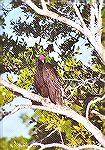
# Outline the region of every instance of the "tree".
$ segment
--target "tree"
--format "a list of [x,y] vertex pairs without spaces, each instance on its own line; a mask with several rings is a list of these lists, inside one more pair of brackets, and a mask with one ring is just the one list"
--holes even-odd
[[[32,2],[31,0],[25,0],[24,3],[19,1],[11,1],[12,7],[8,12],[3,6],[4,16],[6,16],[14,8],[21,6],[21,9],[25,16],[27,20],[22,22],[22,16],[20,16],[16,22],[11,19],[11,23],[13,31],[17,37],[16,41],[13,36],[9,37],[4,30],[3,37],[3,61],[2,65],[3,69],[2,72],[8,71],[9,72],[13,72],[18,75],[18,80],[13,84],[9,84],[5,81],[1,79],[1,84],[3,85],[1,89],[1,97],[4,101],[0,105],[4,105],[10,101],[12,101],[15,96],[4,88],[5,87],[15,92],[15,95],[20,94],[24,97],[37,101],[41,102],[43,106],[38,106],[34,105],[30,106],[17,106],[11,113],[11,114],[17,111],[18,109],[27,108],[35,109],[35,114],[30,118],[31,122],[35,122],[35,118],[38,117],[37,121],[37,125],[30,131],[31,137],[29,142],[34,141],[41,141],[41,143],[35,143],[32,145],[39,145],[44,147],[43,143],[47,147],[53,146],[64,147],[65,145],[70,146],[77,146],[87,144],[96,144],[101,143],[105,148],[105,139],[103,134],[105,134],[104,127],[104,117],[105,119],[104,112],[105,99],[104,86],[104,68],[105,60],[103,47],[101,43],[101,8],[103,17],[104,15],[103,2],[101,1],[99,5],[94,1],[86,3],[70,3],[70,1],[59,1],[61,2],[55,0],[48,3],[47,4],[44,0]],[[35,44],[34,46],[28,47],[24,37],[24,35],[29,38],[32,36],[35,38],[40,37],[40,39],[45,38],[49,41],[57,43],[58,38],[63,39],[63,43],[59,45],[60,52],[59,55],[60,59],[55,64],[55,61],[50,59],[50,56],[48,59],[54,63],[57,70],[60,76],[62,77],[65,90],[65,94],[64,98],[65,102],[65,107],[59,107],[53,104],[46,104],[43,98],[35,94],[25,91],[32,88],[34,72],[35,72],[35,64],[37,57],[37,55],[43,53],[44,47],[39,44]],[[86,50],[91,47],[93,48],[93,55],[96,55],[92,60],[92,64],[91,68],[84,65],[81,61],[77,61],[77,56],[81,55],[80,49],[81,50],[80,46],[76,47],[76,45],[80,40],[80,38],[85,39],[86,36],[86,40],[85,46]],[[104,43],[104,28],[103,30],[102,39],[102,43]],[[13,83],[11,76],[8,76],[8,80]],[[61,145],[52,145],[56,142],[61,143]],[[6,27],[4,23],[3,25],[4,29]],[[50,111],[49,113],[44,110]],[[79,21],[79,24],[75,23]],[[58,115],[54,113],[60,113]],[[94,148],[94,145],[90,146]],[[65,147],[68,149],[71,147]],[[2,115],[5,117],[5,114]],[[29,20],[33,20],[30,22]],[[89,133],[90,131],[92,135]],[[51,138],[55,138],[54,140]],[[104,18],[103,23],[104,25]],[[69,119],[72,118],[73,120]]]
[[1,146],[0,144],[0,149],[5,150],[7,149],[10,150],[12,149],[17,150],[17,149],[24,150],[27,148],[27,141],[29,140],[23,137],[15,137],[13,138],[9,140],[8,140],[5,138],[1,138],[0,140]]

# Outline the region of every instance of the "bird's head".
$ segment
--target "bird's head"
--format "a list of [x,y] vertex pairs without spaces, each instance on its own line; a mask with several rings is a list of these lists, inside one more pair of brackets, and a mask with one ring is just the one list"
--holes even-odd
[[44,63],[46,56],[43,54],[42,53],[39,57],[39,60]]
[[53,44],[49,44],[47,48],[43,51],[44,50],[40,51],[39,55],[37,55],[39,61],[45,63],[45,62],[50,63],[51,63],[55,60],[54,59],[53,57],[50,57],[50,53],[54,51],[53,46]]

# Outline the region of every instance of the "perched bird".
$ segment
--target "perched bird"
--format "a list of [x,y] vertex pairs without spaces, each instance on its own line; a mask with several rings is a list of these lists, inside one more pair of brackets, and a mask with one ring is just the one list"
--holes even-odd
[[62,97],[62,89],[61,85],[60,78],[56,71],[50,63],[46,63],[45,60],[46,56],[44,55],[40,55],[38,61],[37,68],[36,66],[36,71],[35,75],[34,84],[37,90],[40,94],[42,97],[49,98],[54,104],[61,105],[63,104]]

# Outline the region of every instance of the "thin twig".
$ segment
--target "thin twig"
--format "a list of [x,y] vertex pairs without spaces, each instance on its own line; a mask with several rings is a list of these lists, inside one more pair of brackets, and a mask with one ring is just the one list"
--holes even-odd
[[79,10],[76,5],[76,3],[73,3],[73,6],[78,17],[81,23],[82,23],[82,28],[83,26],[84,30],[87,28],[85,23],[81,15]]
[[103,115],[98,112],[94,110],[92,110],[91,113],[95,114],[101,118],[99,119],[104,119],[105,121],[105,115]]
[[41,142],[48,138],[49,137],[59,129],[57,128],[54,130],[44,138],[39,141]]
[[101,101],[105,99],[105,95],[100,98],[99,96],[97,99],[96,99],[89,102],[86,109],[86,117],[88,120],[89,110],[91,105],[97,102]]
[[63,145],[64,143],[63,138],[61,132],[59,128],[58,128],[60,136],[62,143]]

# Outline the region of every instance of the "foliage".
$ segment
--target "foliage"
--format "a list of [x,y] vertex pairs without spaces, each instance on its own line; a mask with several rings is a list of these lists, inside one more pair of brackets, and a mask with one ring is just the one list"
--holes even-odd
[[26,150],[27,146],[28,139],[25,138],[21,136],[22,137],[16,137],[12,138],[9,140],[8,140],[5,138],[1,138],[0,141],[1,145],[0,143],[0,149],[3,150],[12,150],[10,149],[15,150],[19,150],[17,149],[22,150]]
[[0,106],[2,106],[6,104],[7,103],[11,102],[15,97],[12,92],[8,91],[7,89],[2,86],[0,86]]

